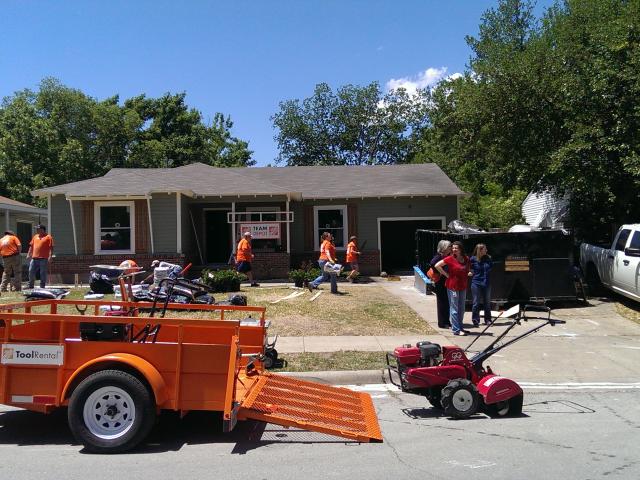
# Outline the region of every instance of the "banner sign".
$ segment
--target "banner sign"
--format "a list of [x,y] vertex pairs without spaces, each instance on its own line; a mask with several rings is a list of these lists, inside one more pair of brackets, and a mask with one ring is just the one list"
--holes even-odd
[[62,365],[63,359],[64,345],[18,344],[2,344],[1,351],[1,364],[24,365]]
[[280,223],[253,223],[249,224],[240,224],[240,236],[245,232],[249,231],[254,239],[280,239]]

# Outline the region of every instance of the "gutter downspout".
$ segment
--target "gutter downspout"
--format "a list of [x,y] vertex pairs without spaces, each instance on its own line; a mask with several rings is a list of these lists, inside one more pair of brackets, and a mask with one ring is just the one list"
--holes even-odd
[[10,230],[10,220],[9,218],[10,212],[7,208],[5,211],[5,230]]
[[151,246],[151,250],[152,256],[155,252],[154,247],[154,238],[153,227],[151,209],[151,205],[150,201],[152,196],[148,195],[146,199],[147,201],[148,217],[150,236]]
[[[75,255],[79,255],[78,254],[77,235],[75,217],[74,213],[72,200],[70,198],[68,199],[71,216],[72,226],[72,228],[74,245],[74,249]],[[49,222],[50,224],[50,219]]]
[[181,193],[176,191],[176,204],[177,214],[176,218],[177,228],[177,241],[176,245],[177,253],[182,254],[182,233],[181,216],[182,218],[181,211]]

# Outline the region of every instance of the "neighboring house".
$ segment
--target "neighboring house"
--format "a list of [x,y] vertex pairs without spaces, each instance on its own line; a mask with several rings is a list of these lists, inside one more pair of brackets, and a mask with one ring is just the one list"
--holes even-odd
[[533,227],[538,228],[560,229],[569,228],[568,219],[569,196],[560,197],[553,191],[550,190],[538,193],[532,192],[528,194],[522,204],[522,214],[527,224]]
[[22,245],[22,251],[25,256],[28,250],[29,243],[35,232],[35,225],[41,223],[47,225],[47,210],[39,208],[1,196],[0,197],[0,234],[7,230],[13,230],[20,240]]
[[51,230],[56,242],[56,258],[50,269],[57,281],[71,281],[74,273],[84,274],[92,264],[116,264],[126,258],[133,258],[145,267],[156,257],[172,262],[193,262],[195,266],[226,265],[242,232],[250,228],[253,232],[254,268],[258,278],[285,278],[289,269],[299,267],[303,260],[317,260],[321,233],[328,230],[335,235],[339,259],[343,260],[348,237],[356,234],[361,245],[365,242],[360,264],[363,273],[374,274],[384,270],[410,270],[415,261],[415,232],[417,228],[444,229],[448,222],[458,217],[458,199],[465,194],[434,164],[375,166],[220,168],[197,163],[180,167],[165,169],[113,169],[102,177],[36,190],[33,195],[48,198],[51,217]]

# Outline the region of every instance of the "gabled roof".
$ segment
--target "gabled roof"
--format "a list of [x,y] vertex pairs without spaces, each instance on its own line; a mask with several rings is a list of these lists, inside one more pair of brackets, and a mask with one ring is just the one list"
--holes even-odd
[[432,163],[423,164],[371,166],[330,166],[284,167],[219,168],[200,163],[195,163],[175,168],[141,169],[113,169],[101,177],[32,191],[34,196],[45,196],[49,194],[63,194],[69,197],[144,195],[161,192],[181,192],[191,196],[286,195],[296,199],[414,196],[455,196],[464,194],[438,166]]

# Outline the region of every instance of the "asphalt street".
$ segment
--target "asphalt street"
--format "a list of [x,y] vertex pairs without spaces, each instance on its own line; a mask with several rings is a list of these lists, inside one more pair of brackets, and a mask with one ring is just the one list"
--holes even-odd
[[54,479],[76,480],[125,479],[205,479],[213,478],[246,479],[320,479],[341,478],[360,479],[419,478],[442,479],[460,478],[489,479],[594,479],[599,478],[640,479],[640,384],[613,385],[608,390],[593,384],[583,384],[574,390],[526,387],[523,416],[516,418],[490,419],[481,413],[467,420],[451,420],[430,408],[424,398],[401,393],[386,384],[356,387],[369,391],[375,402],[385,443],[362,444],[324,435],[250,422],[240,422],[232,433],[222,434],[219,420],[211,414],[190,414],[182,420],[172,415],[163,417],[146,443],[135,452],[113,456],[87,454],[75,443],[68,429],[64,410],[50,416],[4,407],[0,408],[0,478],[13,480]]

